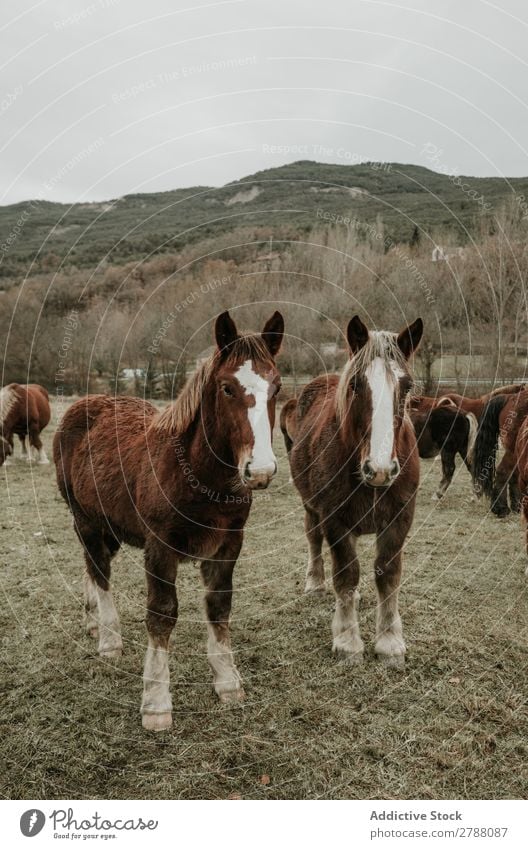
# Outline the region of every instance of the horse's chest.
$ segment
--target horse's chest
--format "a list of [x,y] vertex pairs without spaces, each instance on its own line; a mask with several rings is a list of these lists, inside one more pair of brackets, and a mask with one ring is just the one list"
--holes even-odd
[[247,515],[241,512],[208,510],[202,507],[194,509],[187,507],[184,513],[182,512],[171,525],[169,543],[178,550],[185,558],[202,560],[212,558],[226,541],[228,535],[237,530],[242,530],[245,524]]

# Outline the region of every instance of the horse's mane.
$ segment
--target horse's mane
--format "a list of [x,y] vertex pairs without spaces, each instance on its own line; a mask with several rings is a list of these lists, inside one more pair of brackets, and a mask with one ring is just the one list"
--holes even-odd
[[397,344],[397,334],[386,331],[370,331],[367,342],[345,365],[339,379],[335,397],[335,405],[337,420],[341,421],[345,418],[348,408],[348,390],[350,382],[355,376],[363,374],[369,365],[374,359],[379,358],[384,362],[389,376],[394,380],[394,373],[391,368],[394,363],[403,373],[408,373],[408,368],[406,360],[401,350]]
[[236,340],[230,345],[227,354],[222,354],[218,349],[198,367],[196,371],[189,377],[176,399],[155,418],[152,424],[153,428],[170,433],[183,433],[192,423],[200,407],[204,390],[220,362],[224,362],[228,366],[235,366],[247,360],[270,362],[270,367],[273,363],[270,352],[261,336],[254,334],[244,334],[238,336]]
[[0,424],[3,424],[6,420],[18,399],[16,392],[13,386],[9,385],[4,387],[0,390]]

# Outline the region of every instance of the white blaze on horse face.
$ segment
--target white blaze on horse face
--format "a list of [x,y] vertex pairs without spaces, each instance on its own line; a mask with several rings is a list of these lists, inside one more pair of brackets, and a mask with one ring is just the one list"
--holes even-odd
[[394,444],[394,400],[395,386],[387,367],[386,362],[380,357],[375,357],[366,370],[366,377],[371,391],[372,403],[371,437],[369,459],[377,470],[384,470],[389,468],[392,460]]
[[246,361],[236,372],[235,376],[248,395],[253,395],[255,402],[254,406],[248,408],[248,416],[254,439],[254,443],[251,455],[250,464],[252,474],[264,474],[273,475],[276,469],[276,459],[272,449],[271,430],[267,406],[270,386],[269,382],[254,371],[251,359]]

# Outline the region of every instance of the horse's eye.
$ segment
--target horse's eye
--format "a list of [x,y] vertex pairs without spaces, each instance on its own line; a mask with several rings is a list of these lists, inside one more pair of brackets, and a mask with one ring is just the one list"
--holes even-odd
[[229,397],[233,397],[233,392],[230,387],[226,384],[222,385],[222,390],[225,395]]

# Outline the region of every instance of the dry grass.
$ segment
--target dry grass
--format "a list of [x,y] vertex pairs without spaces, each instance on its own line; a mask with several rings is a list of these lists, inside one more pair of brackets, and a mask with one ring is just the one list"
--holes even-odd
[[123,550],[114,563],[115,593],[122,620],[125,654],[120,663],[99,660],[82,629],[82,557],[68,514],[55,488],[53,467],[15,465],[2,471],[1,517],[3,689],[1,720],[2,796],[31,798],[354,798],[525,798],[528,784],[527,656],[528,581],[524,576],[525,555],[518,518],[500,521],[486,515],[485,506],[471,502],[467,472],[460,470],[443,504],[430,501],[440,473],[438,463],[424,462],[417,517],[408,547],[401,606],[409,651],[405,674],[385,672],[374,660],[372,648],[375,606],[370,539],[362,542],[361,625],[368,658],[362,669],[348,669],[332,660],[330,630],[333,597],[313,598],[302,595],[306,551],[298,496],[287,482],[287,465],[278,439],[281,471],[270,492],[256,498],[241,560],[237,567],[232,637],[248,694],[245,706],[225,707],[215,701],[206,659],[199,576],[194,566],[182,568],[179,581],[180,619],[172,640],[171,672],[175,722],[173,731],[158,737],[141,730],[139,711],[145,632],[143,624],[144,586],[141,551]]

